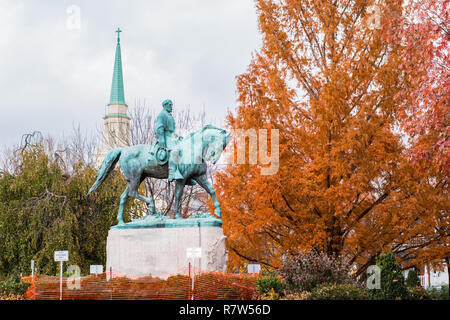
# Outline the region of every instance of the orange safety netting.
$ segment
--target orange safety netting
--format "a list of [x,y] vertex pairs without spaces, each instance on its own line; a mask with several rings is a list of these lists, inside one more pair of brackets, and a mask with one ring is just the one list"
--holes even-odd
[[[62,299],[67,300],[150,300],[154,299],[161,300],[226,300],[252,299],[255,295],[257,284],[257,275],[244,275],[204,271],[195,269],[195,277],[189,276],[189,269],[185,268],[172,275],[168,275],[167,279],[148,276],[137,278],[133,278],[114,272],[110,271],[95,275],[84,276],[79,278],[79,289],[75,288],[76,283],[73,278],[63,278]],[[32,283],[25,295],[26,299],[49,300],[60,300],[60,278],[55,276],[36,275],[34,281],[31,277],[23,277],[23,280]],[[194,277],[194,283],[191,282]]]
[[34,299],[34,295],[35,277],[33,276],[24,276],[26,277],[21,277],[21,280],[27,283],[29,283],[31,284],[28,288],[24,295],[24,298],[29,300]]

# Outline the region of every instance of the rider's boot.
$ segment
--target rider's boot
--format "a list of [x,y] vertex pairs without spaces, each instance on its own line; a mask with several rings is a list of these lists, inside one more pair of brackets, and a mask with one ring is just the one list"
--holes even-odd
[[184,178],[180,172],[177,165],[175,165],[169,158],[169,176],[168,178],[169,182],[173,180],[184,179]]
[[189,178],[188,180],[187,178],[186,185],[188,185],[192,186],[197,184],[194,179]]

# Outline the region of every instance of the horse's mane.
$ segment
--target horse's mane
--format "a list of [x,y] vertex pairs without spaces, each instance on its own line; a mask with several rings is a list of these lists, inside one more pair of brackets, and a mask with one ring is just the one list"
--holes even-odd
[[220,131],[220,132],[225,134],[226,132],[225,130],[217,127],[210,124],[207,124],[202,128],[189,134],[187,137],[188,138],[192,137],[194,135],[202,133],[207,129],[215,129]]

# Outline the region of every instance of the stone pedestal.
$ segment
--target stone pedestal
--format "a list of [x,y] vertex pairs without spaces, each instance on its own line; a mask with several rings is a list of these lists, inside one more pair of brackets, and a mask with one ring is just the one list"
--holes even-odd
[[202,249],[201,258],[195,258],[195,266],[205,270],[226,272],[227,256],[225,243],[226,239],[220,226],[190,226],[188,227],[166,227],[114,228],[110,229],[107,240],[107,273],[112,267],[112,275],[118,274],[132,277],[149,276],[166,277],[188,267],[189,262],[193,262],[192,258],[187,258],[187,248],[198,247]]

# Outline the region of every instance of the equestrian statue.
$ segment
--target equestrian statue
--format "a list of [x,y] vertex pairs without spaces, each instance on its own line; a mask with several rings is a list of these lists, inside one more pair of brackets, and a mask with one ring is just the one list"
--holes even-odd
[[176,220],[182,218],[179,211],[179,206],[183,191],[185,185],[192,185],[197,184],[210,194],[214,204],[216,217],[221,217],[221,209],[214,190],[207,178],[207,162],[216,163],[232,136],[223,129],[208,125],[184,138],[178,136],[175,132],[175,122],[171,113],[173,104],[171,100],[164,100],[163,109],[157,118],[154,126],[156,141],[151,145],[138,145],[113,149],[107,153],[96,176],[96,181],[89,190],[88,195],[95,190],[102,184],[118,162],[128,185],[120,198],[120,204],[117,218],[120,225],[124,225],[123,214],[126,203],[129,197],[146,202],[149,210],[152,215],[156,214],[155,204],[152,199],[138,193],[138,188],[145,178],[167,179],[175,182],[175,193],[174,212]]

